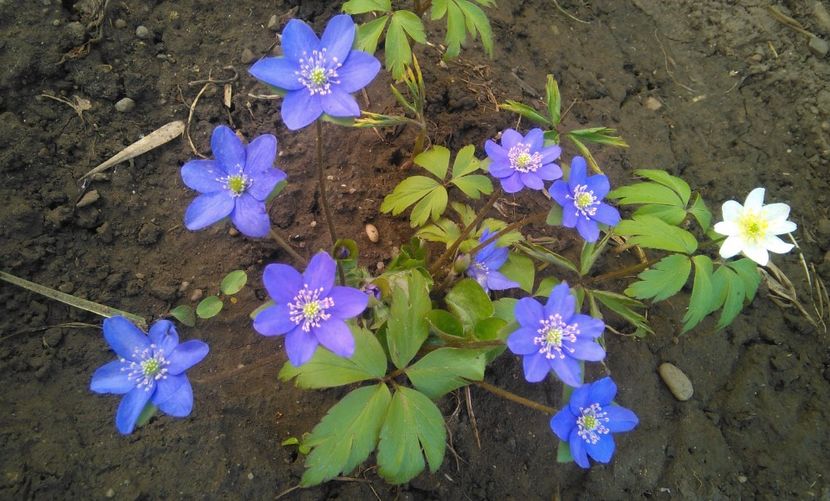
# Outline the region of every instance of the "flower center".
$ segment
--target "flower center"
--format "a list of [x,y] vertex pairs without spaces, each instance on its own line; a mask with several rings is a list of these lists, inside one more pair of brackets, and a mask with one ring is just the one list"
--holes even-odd
[[754,211],[748,211],[740,218],[739,223],[744,238],[749,241],[757,242],[765,238],[770,223],[758,213]]
[[229,176],[226,183],[227,189],[232,192],[233,196],[240,196],[246,189],[248,187],[249,181],[243,174],[237,174],[239,175]]
[[342,65],[336,57],[327,58],[326,47],[318,51],[314,49],[310,56],[304,50],[303,57],[299,59],[300,67],[299,71],[295,72],[299,82],[308,89],[311,95],[319,94],[324,95],[331,93],[331,84],[336,85],[340,83],[339,76],[337,71]]
[[578,436],[591,444],[596,444],[600,439],[600,435],[608,434],[610,430],[603,424],[609,421],[607,414],[598,403],[595,403],[586,408],[580,408],[581,416],[577,418],[578,431]]
[[289,309],[289,319],[297,325],[302,325],[302,331],[309,332],[312,327],[319,327],[322,321],[328,320],[332,314],[325,312],[334,306],[334,300],[330,297],[320,298],[323,288],[311,290],[308,285],[304,284],[302,288],[288,305]]
[[508,157],[513,169],[523,173],[534,172],[538,170],[542,165],[542,160],[541,156],[538,152],[530,153],[530,144],[518,143],[508,151]]
[[140,350],[136,348],[133,353],[133,358],[140,361],[129,361],[124,358],[120,359],[123,365],[120,371],[128,372],[127,376],[129,381],[134,381],[137,388],[144,388],[146,392],[151,390],[153,382],[162,379],[166,379],[168,370],[167,367],[170,363],[164,356],[164,351],[158,348],[156,344],[151,344],[150,347]]
[[536,331],[539,335],[533,339],[534,344],[539,346],[539,353],[544,355],[548,359],[552,359],[556,358],[563,359],[565,356],[563,350],[573,353],[575,349],[563,345],[564,341],[575,342],[579,333],[580,333],[578,324],[568,324],[564,322],[560,314],[557,313],[545,319],[540,320],[541,327]]
[[574,190],[572,195],[567,196],[567,198],[572,199],[577,212],[576,211],[577,216],[581,215],[587,218],[596,215],[597,209],[600,202],[599,201],[592,191],[587,189],[587,185],[577,185]]

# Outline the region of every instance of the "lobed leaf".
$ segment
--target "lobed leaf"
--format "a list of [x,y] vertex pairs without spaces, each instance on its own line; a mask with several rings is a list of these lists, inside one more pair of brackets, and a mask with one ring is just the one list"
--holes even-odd
[[701,228],[704,233],[708,231],[710,227],[712,219],[712,214],[706,205],[699,193],[698,192],[691,207],[689,207],[688,212],[690,214],[696,219]]
[[455,389],[466,385],[470,381],[480,381],[484,378],[485,362],[484,350],[477,350],[453,348],[439,348],[423,357],[416,363],[406,369],[406,374],[416,389],[434,400]]
[[627,148],[628,144],[620,137],[617,134],[615,129],[604,127],[594,127],[585,129],[571,130],[566,134],[571,140],[578,139],[580,143],[587,142],[612,146],[623,148]]
[[436,222],[446,209],[448,198],[448,194],[445,187],[438,185],[431,191],[414,206],[410,215],[410,226],[415,227],[422,226],[427,220],[431,219]]
[[695,268],[695,272],[692,293],[687,311],[683,318],[684,323],[681,334],[687,332],[699,323],[703,318],[714,310],[711,306],[713,302],[718,302],[719,298],[715,298],[715,291],[712,283],[713,267],[712,261],[708,256],[702,255],[697,255],[692,258]]
[[649,204],[640,206],[632,215],[635,216],[651,216],[656,217],[673,226],[678,226],[685,220],[687,212],[683,208],[678,206],[656,205]]
[[633,283],[625,290],[625,294],[640,299],[651,299],[655,302],[665,300],[680,291],[685,284],[691,271],[691,261],[687,255],[673,254],[663,258],[650,268],[638,274],[639,281]]
[[447,16],[447,31],[445,41],[447,46],[446,53],[446,57],[453,58],[459,56],[461,44],[466,40],[466,31],[464,13],[454,0],[447,0],[446,8]]
[[743,282],[746,297],[748,302],[751,302],[754,298],[761,280],[761,276],[758,270],[758,267],[755,262],[748,258],[742,258],[738,260],[728,262],[727,266],[734,270]]
[[493,185],[491,179],[487,176],[474,174],[452,179],[451,183],[457,187],[467,196],[472,199],[479,199],[482,193],[488,195],[492,193],[493,189]]
[[629,237],[629,243],[648,248],[691,254],[697,249],[698,244],[696,238],[688,231],[669,224],[655,216],[633,216],[633,218],[621,221],[615,228],[616,233]]
[[477,34],[481,36],[482,45],[486,53],[489,57],[493,57],[493,42],[492,29],[488,17],[481,8],[468,0],[455,0],[465,16],[467,30],[475,40]]
[[641,204],[653,204],[671,206],[684,210],[685,204],[677,193],[670,188],[654,182],[642,182],[620,187],[612,191],[608,194],[608,198],[617,199],[617,202],[622,205]]
[[399,80],[405,75],[405,66],[412,63],[412,55],[410,45],[403,25],[400,17],[393,15],[390,19],[389,25],[387,31],[385,45],[385,61],[387,69],[391,72],[395,80]]
[[404,286],[395,285],[393,289],[390,315],[387,325],[387,343],[390,357],[397,368],[402,369],[408,365],[430,333],[426,317],[432,308],[426,281],[418,271],[410,271],[405,274],[406,278]]
[[642,309],[646,308],[641,302],[630,298],[626,296],[608,291],[586,289],[586,294],[597,299],[601,303],[610,310],[620,316],[633,326],[639,331],[653,334],[654,332],[650,327],[645,316],[637,312],[634,308]]
[[559,124],[561,117],[561,95],[559,89],[558,84],[553,75],[549,74],[547,76],[545,91],[545,99],[551,124],[555,126]]
[[370,12],[387,12],[391,10],[391,0],[349,0],[342,5],[342,11],[349,14],[355,15]]
[[357,28],[355,48],[366,52],[373,55],[376,51],[379,40],[389,18],[389,15],[385,15],[360,25]]
[[416,232],[417,236],[431,242],[441,242],[449,245],[457,239],[460,235],[460,230],[457,224],[447,218],[442,218],[432,224],[426,225]]
[[442,146],[434,146],[417,155],[413,160],[415,164],[426,169],[440,180],[443,180],[446,176],[447,171],[449,167],[450,154],[450,150]]
[[653,181],[670,188],[680,197],[684,206],[688,203],[691,192],[688,184],[681,178],[674,176],[663,170],[655,169],[639,169],[634,171],[636,175]]
[[719,298],[717,305],[714,309],[721,308],[721,313],[717,325],[717,329],[722,329],[731,324],[743,308],[746,297],[744,283],[735,271],[727,266],[721,266],[713,273],[713,287],[718,291],[715,295]]
[[170,315],[184,325],[190,327],[194,327],[196,322],[196,317],[195,312],[193,308],[187,305],[180,305],[170,310],[169,315]]

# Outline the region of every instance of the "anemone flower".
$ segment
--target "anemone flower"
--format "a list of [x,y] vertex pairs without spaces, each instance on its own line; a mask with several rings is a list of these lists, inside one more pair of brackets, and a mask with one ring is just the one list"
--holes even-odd
[[561,155],[561,148],[557,145],[545,147],[543,133],[540,128],[531,129],[525,137],[513,129],[507,129],[502,132],[501,145],[489,139],[485,144],[485,150],[491,162],[489,166],[489,173],[499,180],[503,189],[508,193],[515,193],[521,191],[525,187],[536,190],[544,189],[543,181],[550,181],[562,177],[562,169],[554,161]]
[[576,228],[581,236],[588,242],[594,242],[598,239],[599,233],[598,223],[614,226],[620,222],[620,214],[615,208],[601,201],[610,190],[610,184],[608,178],[603,175],[587,176],[587,168],[585,158],[577,156],[572,159],[570,173],[568,181],[558,180],[550,187],[549,192],[552,197],[563,208],[562,225],[569,228]]

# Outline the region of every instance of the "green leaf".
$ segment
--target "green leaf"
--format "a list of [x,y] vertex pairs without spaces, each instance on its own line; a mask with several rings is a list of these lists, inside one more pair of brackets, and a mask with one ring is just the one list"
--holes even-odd
[[356,36],[355,48],[366,52],[373,55],[376,51],[379,40],[389,18],[389,15],[385,15],[358,26]]
[[652,299],[656,302],[664,300],[676,294],[685,284],[691,271],[691,262],[688,256],[675,254],[664,257],[653,266],[638,275],[639,281],[633,283],[625,290],[625,294],[640,299]]
[[195,327],[196,317],[193,308],[187,305],[180,305],[170,310],[169,314],[181,323],[186,326],[191,327]]
[[521,289],[527,292],[532,292],[535,279],[535,267],[533,262],[529,257],[511,252],[506,263],[502,267],[499,271],[509,279],[519,283]]
[[736,272],[743,282],[746,297],[748,302],[752,302],[754,298],[761,280],[761,276],[758,270],[758,267],[755,262],[747,258],[743,258],[735,261],[729,261],[726,265]]
[[533,108],[529,106],[519,102],[511,100],[508,100],[504,103],[499,105],[499,108],[508,111],[515,113],[535,123],[549,127],[553,126],[552,125],[551,121],[542,115]]
[[414,163],[426,169],[440,180],[444,179],[449,168],[450,150],[442,146],[434,146],[419,154],[413,159]]
[[431,242],[442,242],[448,244],[455,241],[460,235],[460,230],[457,224],[447,218],[443,218],[432,224],[426,225],[416,232],[417,236]]
[[474,280],[468,278],[457,282],[453,288],[446,294],[445,301],[450,312],[460,320],[466,333],[471,333],[478,321],[493,316],[494,312],[494,307],[489,297],[478,283]]
[[710,227],[712,219],[712,214],[706,205],[699,193],[695,195],[695,199],[692,205],[688,210],[688,213],[692,215],[697,221],[704,233],[708,231]]
[[446,432],[443,418],[438,408],[426,395],[410,388],[399,386],[393,397],[380,433],[377,456],[378,474],[388,482],[394,484],[404,483],[412,479],[425,469],[424,454],[432,472],[437,471],[443,461],[446,444]]
[[722,329],[731,324],[743,308],[746,295],[743,281],[734,270],[726,266],[720,266],[713,275],[713,283],[717,289],[721,291],[719,295],[722,299],[722,309],[716,329]]
[[157,413],[158,407],[151,402],[148,402],[142,410],[137,419],[135,424],[136,428],[142,427],[147,424],[152,417]]
[[208,296],[199,303],[196,308],[196,314],[199,318],[206,319],[216,316],[223,308],[223,302],[216,296]]
[[377,445],[384,419],[390,406],[391,396],[386,384],[380,383],[374,386],[359,388],[351,392],[328,411],[303,444],[313,448],[305,461],[306,469],[299,485],[306,487],[320,484],[341,474],[348,474],[367,458]]
[[607,291],[591,290],[586,290],[586,294],[594,297],[610,310],[618,315],[638,329],[636,330],[654,334],[653,331],[648,324],[647,319],[633,308],[644,309],[643,303],[620,294]]
[[455,389],[466,385],[470,381],[480,381],[484,378],[485,362],[485,356],[483,350],[476,350],[452,348],[439,348],[423,357],[416,363],[405,370],[406,374],[416,389],[434,400]]
[[578,274],[579,272],[578,268],[570,260],[540,245],[522,242],[515,244],[516,249],[535,259],[558,266]]
[[463,327],[460,321],[446,310],[434,309],[427,314],[426,319],[430,326],[440,337],[446,338],[461,338],[464,336]]
[[259,306],[248,315],[251,320],[254,320],[259,314],[260,313],[266,309],[273,306],[275,304],[273,300],[269,300]]
[[559,124],[561,117],[561,95],[559,89],[558,84],[553,75],[549,74],[548,73],[545,87],[546,99],[545,99],[551,124],[555,126]]
[[631,219],[621,221],[615,228],[616,233],[629,237],[628,242],[632,244],[648,248],[691,254],[697,249],[698,244],[696,238],[690,232],[669,224],[660,219],[653,216],[636,216]]
[[472,3],[468,0],[455,0],[465,16],[467,30],[475,40],[477,32],[480,36],[485,53],[490,57],[493,57],[493,44],[492,29],[488,17],[481,8]]
[[427,195],[433,190],[441,185],[438,182],[431,178],[424,176],[410,176],[397,185],[391,194],[386,196],[381,205],[380,210],[387,213],[391,212],[394,215],[398,215],[408,207]]
[[677,207],[682,210],[685,208],[685,204],[677,193],[670,188],[654,182],[642,182],[620,187],[610,192],[607,196],[612,199],[616,199],[620,205],[643,204],[653,204]]
[[446,8],[447,12],[447,31],[445,39],[447,47],[445,56],[449,58],[453,58],[459,56],[461,44],[466,40],[466,32],[464,15],[461,9],[454,0],[448,0]]
[[422,44],[426,43],[426,39],[423,22],[421,20],[415,13],[407,10],[398,10],[393,13],[392,20],[399,23],[407,34],[416,42]]
[[351,359],[339,356],[320,346],[309,361],[298,367],[294,366],[290,361],[285,363],[278,376],[281,381],[287,381],[294,379],[297,387],[308,389],[316,389],[340,386],[366,380],[382,378],[386,374],[387,364],[386,355],[381,345],[374,334],[368,330],[357,327],[350,327],[355,340],[355,350]]
[[448,194],[446,190],[443,186],[438,186],[423,198],[414,206],[410,215],[410,226],[415,227],[422,226],[427,220],[431,219],[436,222],[444,212],[446,208],[448,200]]
[[515,321],[514,312],[515,305],[519,300],[515,298],[501,298],[493,302],[493,304],[495,309],[494,316],[503,320],[509,323]]
[[629,145],[620,137],[616,133],[615,129],[604,127],[595,127],[584,129],[574,130],[567,132],[567,136],[572,139],[577,139],[580,143],[587,142],[625,148]]
[[426,282],[423,276],[417,271],[406,272],[406,287],[395,286],[393,290],[390,315],[387,325],[387,340],[390,357],[397,368],[401,369],[406,367],[425,341],[429,333],[429,325],[426,318],[431,309],[431,303]]
[[678,226],[686,219],[686,212],[682,207],[663,205],[641,205],[633,214],[633,216],[651,216],[656,217],[673,226]]
[[248,277],[246,273],[242,270],[234,270],[226,275],[221,282],[220,289],[223,294],[229,296],[237,293],[246,285]]
[[476,171],[479,167],[479,161],[474,157],[475,149],[474,145],[465,145],[456,155],[452,169],[452,178],[458,178]]
[[393,15],[390,20],[386,35],[385,48],[385,60],[386,66],[392,74],[395,80],[399,80],[405,75],[405,66],[411,64],[412,60],[412,54],[408,39],[401,22],[401,18]]
[[464,194],[473,199],[479,199],[482,193],[488,195],[492,193],[493,189],[493,185],[491,180],[488,176],[480,175],[467,175],[462,177],[452,179],[450,182],[460,189]]
[[448,0],[433,0],[432,3],[430,19],[434,21],[442,18],[447,12],[447,8]]
[[383,12],[387,12],[391,10],[391,0],[349,0],[342,5],[342,11],[353,15],[376,11]]
[[712,283],[713,265],[711,260],[708,256],[702,255],[697,255],[692,258],[695,266],[695,270],[694,283],[688,309],[683,318],[684,323],[681,334],[687,332],[696,325],[707,315],[713,310],[711,304],[721,298],[715,298],[715,291]]
[[491,317],[480,320],[475,326],[474,331],[474,337],[481,341],[504,340],[501,337],[503,329],[509,322],[501,318]]
[[597,245],[596,243],[585,242],[580,257],[580,267],[579,274],[583,276],[587,275],[600,255],[601,255],[607,245],[611,235],[610,233],[606,233]]
[[453,202],[450,204],[453,209],[459,216],[462,225],[466,226],[472,224],[476,217],[476,212],[473,208],[468,205],[457,202]]
[[546,224],[550,226],[561,226],[563,219],[563,207],[558,204],[559,203],[554,203],[551,208],[546,218]]
[[672,189],[681,199],[684,207],[688,203],[691,192],[689,186],[683,179],[669,174],[666,171],[657,169],[639,169],[634,171],[636,175],[656,182]]
[[555,277],[546,277],[542,279],[534,294],[536,296],[549,297],[551,293],[553,288],[561,282],[561,280]]
[[[569,442],[560,440],[557,449],[557,463],[569,463],[574,461],[570,451]],[[567,385],[563,385],[562,402],[568,402],[573,391],[573,389]]]

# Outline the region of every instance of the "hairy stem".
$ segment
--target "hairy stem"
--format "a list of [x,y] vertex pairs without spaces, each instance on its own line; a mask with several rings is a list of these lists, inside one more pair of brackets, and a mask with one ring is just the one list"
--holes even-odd
[[271,229],[269,234],[274,241],[293,258],[300,263],[305,265],[307,262],[306,258],[305,258],[293,249],[288,242],[284,239],[273,229]]
[[435,276],[442,266],[454,255],[458,248],[474,228],[478,226],[484,219],[488,210],[493,206],[501,193],[500,187],[496,187],[484,207],[482,207],[474,221],[473,221],[463,229],[459,236],[453,243],[438,259],[429,270],[431,275]]
[[321,202],[331,239],[333,245],[338,239],[335,228],[328,201],[324,171],[322,144],[322,121],[318,119],[316,122],[316,153],[318,172],[318,181],[321,197]]
[[472,383],[500,397],[549,415],[554,415],[557,411],[556,409],[533,401],[515,394],[506,390],[482,381],[477,381]]
[[637,273],[651,266],[661,259],[653,258],[641,263],[617,270],[593,277],[588,278],[583,282],[590,283],[600,282],[629,275],[633,273]]

